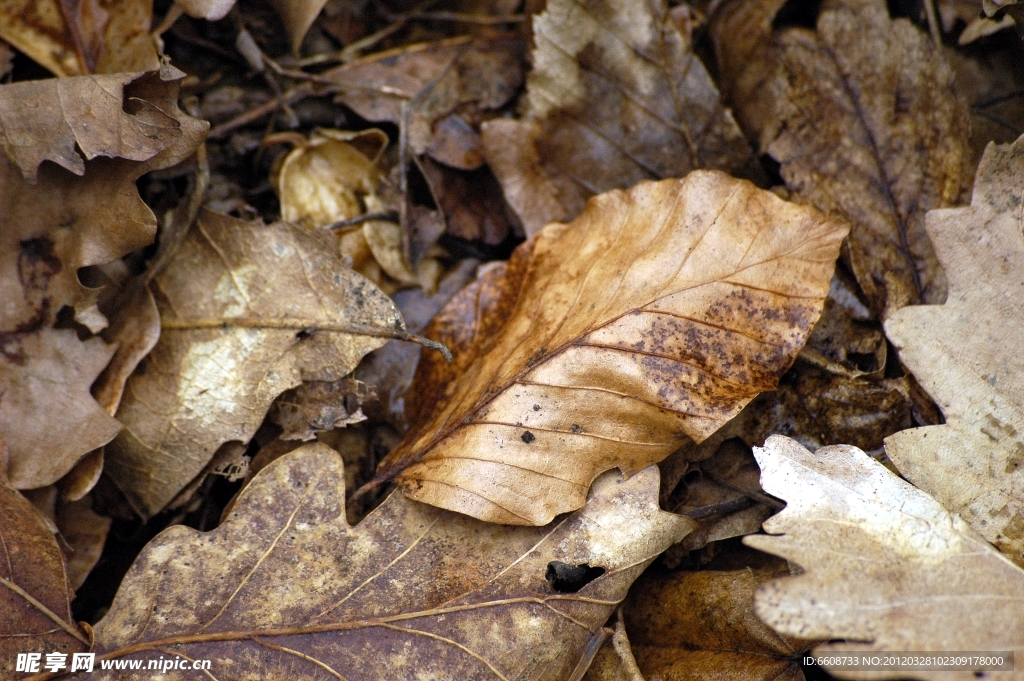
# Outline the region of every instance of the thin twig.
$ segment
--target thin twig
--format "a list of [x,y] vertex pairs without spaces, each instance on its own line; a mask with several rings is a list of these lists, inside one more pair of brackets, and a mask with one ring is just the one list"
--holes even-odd
[[291,105],[309,96],[327,93],[328,89],[319,90],[312,82],[306,82],[292,88],[284,94],[274,98],[230,120],[211,129],[207,139],[220,139],[236,129],[244,126],[274,112],[284,104]]
[[937,49],[941,49],[942,43],[941,38],[941,34],[935,6],[935,0],[923,0],[930,34]]
[[337,221],[324,226],[320,228],[333,230],[360,225],[366,222],[374,220],[383,220],[393,222],[398,221],[399,215],[395,212],[391,211],[383,212],[369,213],[344,220]]

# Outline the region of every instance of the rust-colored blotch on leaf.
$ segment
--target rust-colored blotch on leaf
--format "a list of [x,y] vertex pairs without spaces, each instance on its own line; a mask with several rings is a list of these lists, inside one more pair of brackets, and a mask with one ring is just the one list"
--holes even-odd
[[583,505],[589,484],[602,472],[617,467],[628,475],[664,458],[688,438],[703,440],[738,412],[755,394],[772,388],[794,360],[821,311],[841,241],[848,231],[845,225],[717,171],[696,171],[684,179],[641,183],[627,192],[613,191],[595,197],[572,224],[551,224],[515,252],[505,271],[486,277],[457,296],[426,331],[454,349],[456,362],[446,369],[425,355],[414,389],[413,429],[380,469],[378,480],[398,476],[408,497],[490,521],[513,524],[540,524]]

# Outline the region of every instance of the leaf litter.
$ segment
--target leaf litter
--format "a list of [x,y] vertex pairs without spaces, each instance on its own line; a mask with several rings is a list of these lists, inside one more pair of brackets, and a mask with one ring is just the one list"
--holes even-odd
[[[400,7],[378,3],[105,2],[36,2],[47,21],[31,25],[12,3],[0,25],[1,130],[5,216],[2,395],[7,565],[1,594],[18,614],[5,641],[33,643],[0,659],[4,679],[20,651],[84,650],[122,660],[173,654],[213,659],[219,679],[275,675],[464,678],[804,678],[799,655],[818,638],[847,638],[880,650],[1021,647],[1013,613],[996,605],[963,614],[959,602],[972,592],[1011,595],[1020,587],[1012,395],[1012,334],[1013,229],[1015,146],[990,151],[977,177],[973,207],[924,215],[963,202],[986,141],[1010,142],[1024,131],[1012,67],[1023,57],[1012,31],[978,28],[978,6],[851,0],[807,4],[746,0],[712,4],[466,0]],[[732,309],[709,294],[689,301],[697,321],[729,308],[735,313],[704,349],[670,328],[658,339],[671,352],[655,359],[641,329],[623,328],[602,358],[568,361],[598,335],[646,313],[645,295],[677,267],[703,284],[679,292],[752,285],[758,304]],[[971,559],[922,557],[904,542],[907,510],[924,508],[942,546],[970,546]],[[515,372],[540,376],[543,394],[480,425],[471,419],[508,400]],[[728,273],[786,234],[790,239],[755,282]],[[941,591],[953,606],[935,616],[898,605],[910,589]],[[772,463],[780,432],[795,439],[785,451],[806,464],[782,489]],[[869,520],[830,540],[821,517],[847,518],[854,506]],[[786,339],[771,358],[725,329]],[[571,493],[535,484],[532,470],[570,472]],[[960,332],[977,365],[955,366],[945,342]],[[415,332],[444,342],[455,360],[401,341]],[[862,475],[886,494],[825,493]],[[633,428],[627,449],[608,439],[580,449],[574,441]],[[585,387],[570,399],[552,397],[556,371]],[[944,617],[982,617],[965,642]],[[985,4],[990,23],[1011,26],[1014,8]],[[622,406],[640,396],[658,407],[624,420]],[[829,235],[811,264],[799,259],[817,230]],[[739,544],[740,537],[792,560],[790,567]],[[521,515],[497,514],[475,494],[491,495]],[[703,219],[715,228],[692,244],[682,237]],[[870,555],[894,556],[881,573],[861,564]],[[436,509],[390,489],[393,479],[409,494],[456,509]],[[864,544],[857,561],[828,542]],[[476,428],[492,435],[458,445],[458,433]],[[674,200],[676,220],[649,220]],[[335,596],[340,605],[329,613],[312,607]],[[482,458],[502,474],[472,472]],[[755,185],[700,168],[728,170]],[[202,117],[217,123],[206,142]],[[884,470],[900,470],[920,491]]]

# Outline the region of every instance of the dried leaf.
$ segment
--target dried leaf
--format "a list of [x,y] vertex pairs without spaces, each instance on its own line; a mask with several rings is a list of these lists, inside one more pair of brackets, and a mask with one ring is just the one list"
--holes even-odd
[[68,580],[73,591],[79,589],[100,558],[112,520],[92,511],[91,498],[85,497],[80,500],[59,505],[55,520],[61,536],[71,549],[67,564]]
[[280,439],[307,441],[314,439],[317,433],[358,423],[367,419],[360,408],[362,401],[372,396],[372,389],[349,376],[333,382],[317,381],[307,382],[281,395],[275,403],[270,415],[271,420],[282,427]]
[[[669,18],[666,0],[598,0],[582,3],[571,0],[551,0],[533,22],[533,69],[528,77],[523,121],[500,120],[483,125],[483,139],[488,161],[505,189],[506,198],[521,218],[529,236],[550,222],[575,218],[591,195],[648,180],[682,176],[697,168],[736,170],[746,165],[750,149],[730,113],[721,106],[718,93],[705,68],[693,53],[690,41]],[[534,158],[540,165],[522,165]],[[540,206],[552,209],[541,213]]]
[[[202,534],[180,525],[169,529],[150,542],[127,575],[108,615],[96,627],[97,650],[104,659],[146,659],[170,653],[231,663],[231,678],[367,679],[429,677],[459,679],[497,678],[562,679],[572,670],[593,633],[598,631],[641,571],[661,551],[689,531],[689,519],[661,512],[657,505],[658,473],[653,467],[623,482],[610,475],[597,483],[585,508],[548,528],[500,528],[417,503],[395,494],[354,529],[345,523],[341,457],[324,445],[313,443],[272,462],[241,494],[231,515],[214,531]],[[584,584],[552,584],[547,576],[558,565],[599,567],[604,573]],[[167,678],[186,678],[173,670]]]
[[0,117],[3,133],[0,137],[0,215],[4,226],[0,243],[0,292],[3,302],[0,312],[4,328],[24,333],[51,322],[62,305],[80,306],[96,292],[87,292],[76,277],[79,268],[110,262],[152,242],[156,227],[155,217],[139,196],[134,183],[143,173],[176,164],[191,154],[204,136],[206,124],[184,114],[177,108],[177,79],[185,75],[172,69],[150,74],[126,74],[23,82],[0,86]]
[[795,26],[772,30],[772,22],[783,0],[761,0],[751,3],[733,2],[724,8],[710,27],[729,100],[736,108],[738,119],[762,150],[781,164],[780,173],[795,197],[824,211],[841,214],[852,222],[848,257],[850,268],[875,313],[883,317],[907,303],[943,301],[946,282],[923,227],[926,210],[955,204],[968,180],[970,158],[968,111],[952,85],[953,73],[927,36],[906,19],[891,20],[883,0],[827,0],[822,5],[815,32]]
[[271,4],[283,21],[293,52],[297,53],[304,37],[328,0],[271,0]]
[[1024,239],[1019,205],[1024,196],[1024,138],[1011,145],[990,146],[980,166],[970,207],[929,213],[926,226],[950,280],[950,293],[946,305],[910,307],[887,320],[885,330],[899,351],[900,358],[942,410],[947,424],[900,432],[886,439],[886,451],[903,475],[955,513],[1019,564],[1024,565],[1024,394],[1020,381],[1024,366],[1024,356],[1018,338],[1024,303],[1020,272],[1024,271]]
[[471,125],[505,105],[515,96],[523,81],[522,56],[522,40],[506,38],[483,40],[461,37],[434,43],[424,43],[378,53],[328,71],[321,77],[334,81],[344,89],[337,99],[369,121],[386,121],[404,126],[410,151],[421,156],[431,148],[436,124],[457,110]]
[[759,620],[754,611],[754,594],[757,587],[772,578],[789,573],[784,563],[770,568],[714,571],[660,573],[648,572],[638,580],[622,608],[636,660],[645,678],[667,681],[709,681],[721,679],[742,679],[750,681],[800,681],[804,678],[797,657],[806,648],[798,642],[780,637]]
[[73,330],[44,328],[21,338],[4,348],[0,362],[0,385],[4,386],[0,399],[0,431],[10,451],[7,475],[11,486],[17,489],[32,489],[54,483],[68,472],[84,454],[109,442],[121,429],[121,424],[106,412],[89,394],[90,385],[111,359],[116,349],[96,337],[82,343]]
[[[160,65],[155,45],[149,34],[153,3],[142,0],[5,0],[0,6],[0,36],[57,76],[79,76],[95,73],[121,73],[156,70]],[[69,25],[62,6],[71,12]]]
[[313,133],[308,142],[293,149],[285,158],[277,174],[276,186],[281,205],[282,220],[299,223],[309,228],[317,228],[379,210],[379,199],[375,196],[382,176],[376,164],[388,141],[387,135],[376,128],[360,132],[320,129]]
[[162,336],[146,362],[144,371],[130,377],[117,416],[127,429],[108,447],[108,472],[142,514],[155,514],[204,469],[223,442],[250,440],[276,396],[304,381],[335,381],[350,373],[364,354],[384,344],[384,338],[400,336],[404,327],[398,311],[384,294],[341,262],[332,234],[312,234],[284,223],[267,226],[208,212],[202,213],[171,261],[152,283],[163,320]]
[[73,594],[65,573],[64,558],[53,534],[31,503],[0,480],[0,613],[0,674],[5,678],[13,678],[17,653],[80,652],[89,649],[90,641],[73,621],[70,604]]
[[[450,368],[421,364],[426,384],[413,388],[424,407],[412,410],[415,427],[382,465],[378,480],[401,473],[402,488],[409,497],[499,523],[545,524],[556,514],[580,508],[591,481],[614,466],[628,475],[664,458],[689,437],[701,441],[732,417],[761,390],[770,390],[794,359],[820,312],[846,226],[716,171],[698,171],[684,179],[639,184],[628,192],[614,191],[594,198],[574,223],[551,225],[515,251],[503,276],[466,289],[450,303],[452,317],[466,321],[453,327],[442,317],[427,334],[438,333],[457,356]],[[498,296],[481,314],[479,296],[487,292]],[[501,325],[504,333],[489,335]]]
[[[1024,596],[1024,573],[976,534],[959,516],[951,515],[933,499],[896,476],[855,447],[840,445],[823,448],[813,454],[789,438],[774,436],[754,452],[762,469],[762,486],[788,503],[784,511],[765,522],[766,535],[752,535],[743,540],[749,546],[778,555],[801,566],[806,573],[764,585],[756,596],[757,615],[781,634],[816,639],[845,639],[850,642],[815,647],[815,653],[833,654],[851,650],[897,652],[1014,651],[1018,657],[1024,652],[1024,614],[1019,605]],[[976,671],[913,671],[914,678],[966,680],[977,678]],[[879,678],[878,672],[851,672],[828,666],[828,671],[846,678]],[[908,674],[893,671],[886,677],[901,678]],[[1022,679],[1019,671],[1006,678]]]

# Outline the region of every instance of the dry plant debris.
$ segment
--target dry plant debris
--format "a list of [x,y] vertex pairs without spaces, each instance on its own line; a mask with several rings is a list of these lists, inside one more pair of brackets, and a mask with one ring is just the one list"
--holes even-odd
[[407,496],[494,522],[541,525],[582,505],[591,480],[614,466],[630,474],[664,458],[689,438],[700,441],[712,434],[761,390],[770,390],[789,367],[818,317],[846,226],[716,171],[697,171],[683,179],[639,184],[629,191],[601,194],[572,224],[551,224],[516,251],[505,274],[503,330],[488,342],[474,344],[456,365],[462,373],[430,378],[444,393],[436,408],[385,461],[381,477],[398,475]]
[[[836,678],[804,662],[806,651],[1024,651],[1024,477],[1018,343],[1024,196],[1024,7],[1013,0],[431,0],[6,0],[0,13],[0,681],[77,676],[64,653],[95,654],[96,678],[136,678],[109,663],[209,660],[209,670],[168,669],[175,679],[539,679],[591,681]],[[936,671],[830,669],[841,678],[940,678]],[[941,678],[1024,678],[971,666]]]
[[[767,534],[746,536],[747,545],[778,555],[800,566],[806,574],[778,580],[760,588],[755,601],[758,615],[778,632],[806,639],[846,639],[848,643],[825,644],[814,649],[819,653],[840,653],[845,650],[888,651],[1012,651],[1019,656],[1024,652],[1024,572],[972,530],[959,516],[948,513],[936,500],[899,478],[856,447],[835,444],[812,453],[787,437],[773,436],[754,453],[762,470],[762,486],[788,503],[784,510],[764,523]],[[975,671],[914,672],[915,677],[926,679],[974,679]],[[829,669],[846,678],[878,678],[867,674]],[[1020,669],[1006,678],[1024,678]]]
[[718,58],[726,75],[726,92],[741,124],[758,142],[760,150],[777,161],[788,189],[800,200],[844,216],[853,224],[846,259],[872,309],[884,318],[907,303],[942,303],[947,284],[924,229],[925,211],[955,204],[969,182],[968,109],[952,87],[953,73],[926,35],[905,19],[892,20],[882,0],[829,0],[823,3],[815,32],[802,27],[773,28],[773,21],[783,4],[782,0],[736,1],[725,4],[712,28]]
[[[106,659],[144,657],[150,650],[196,658],[232,659],[230,678],[378,679],[392,677],[564,679],[576,666],[588,644],[626,593],[630,584],[657,555],[692,529],[691,520],[661,511],[657,505],[658,471],[654,466],[624,481],[611,474],[597,482],[584,508],[546,528],[503,528],[410,501],[397,492],[354,529],[345,523],[344,473],[340,456],[325,445],[313,443],[275,461],[252,480],[223,524],[210,534],[181,527],[170,528],[151,542],[127,576],[109,614],[96,629],[97,651]],[[546,577],[553,565],[587,566],[599,575],[584,583],[564,584]]]
[[886,322],[886,332],[898,349],[901,360],[938,404],[946,418],[946,424],[904,431],[887,437],[885,449],[903,476],[965,519],[974,529],[1024,567],[1024,392],[1018,378],[1024,374],[1024,361],[1017,342],[1024,306],[1021,273],[1024,269],[1024,237],[1020,206],[1024,197],[1024,141],[988,149],[980,165],[970,207],[931,212],[926,226],[950,282],[950,295],[943,306],[914,306],[902,309]]

